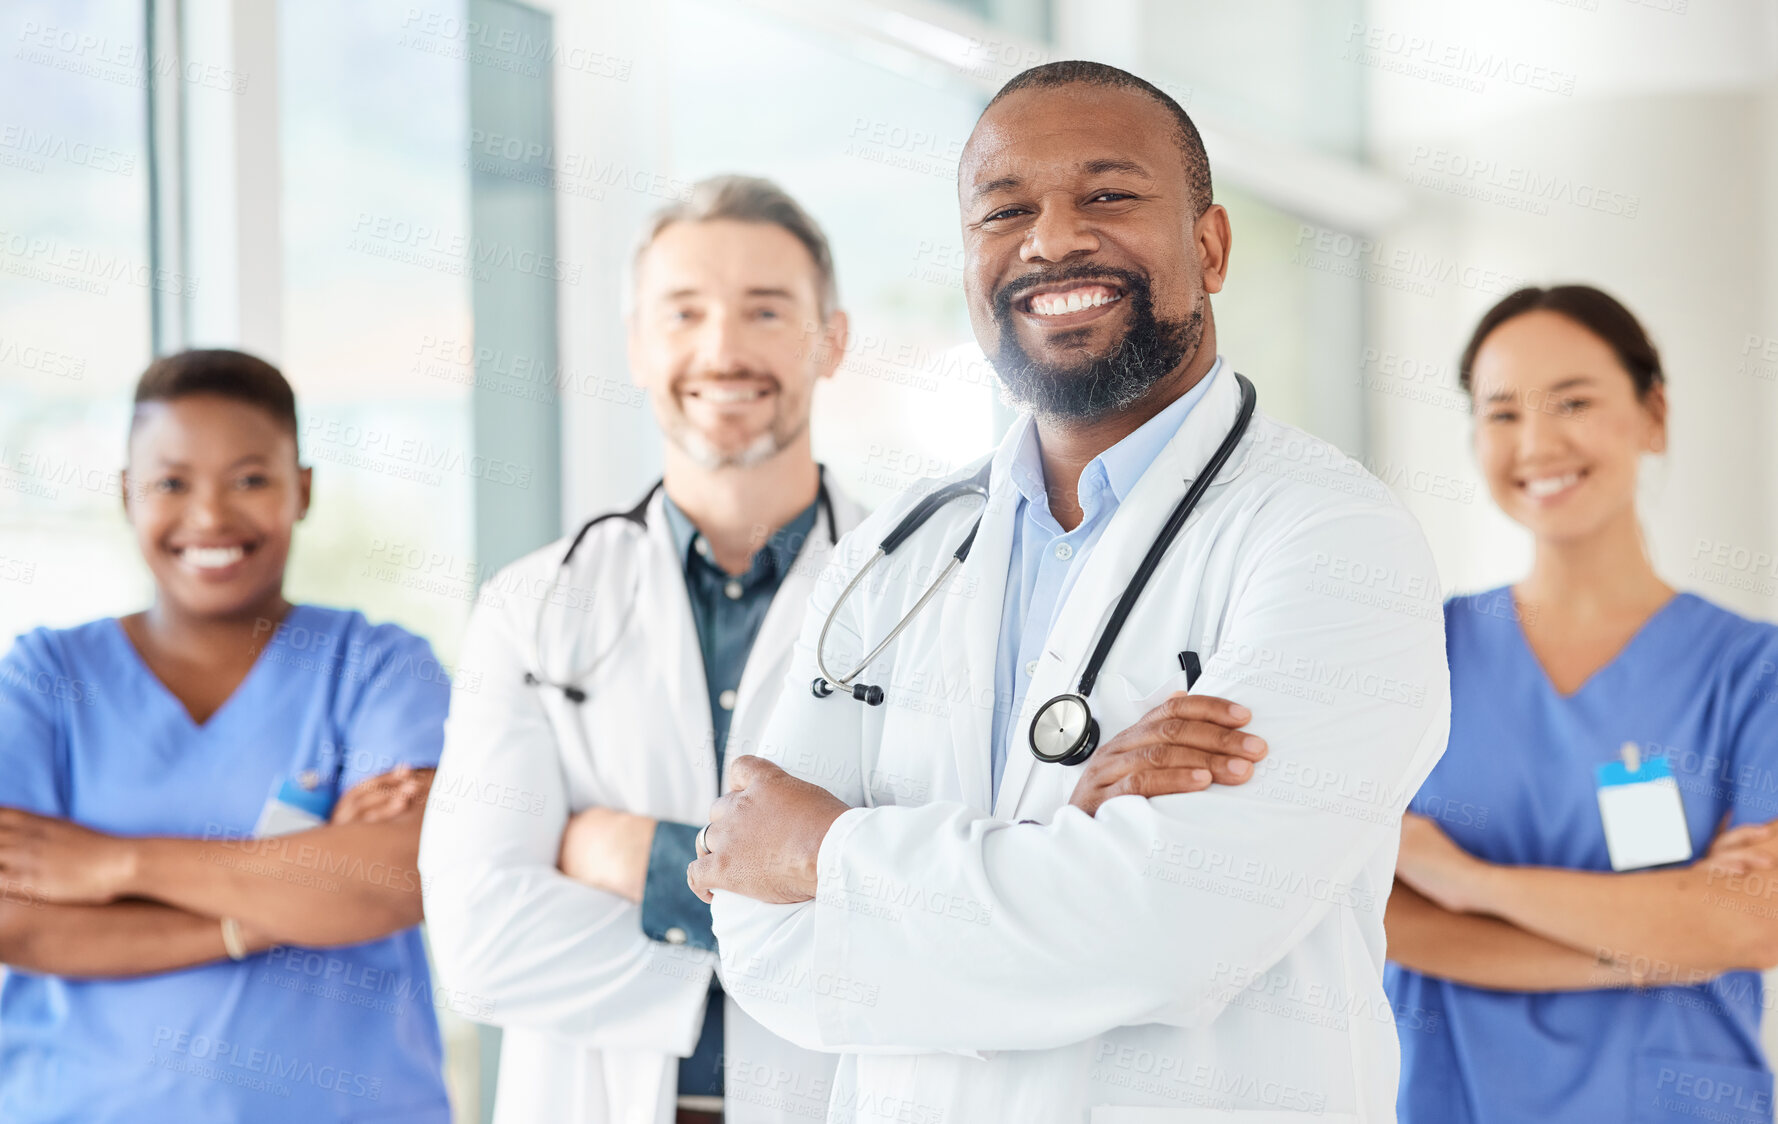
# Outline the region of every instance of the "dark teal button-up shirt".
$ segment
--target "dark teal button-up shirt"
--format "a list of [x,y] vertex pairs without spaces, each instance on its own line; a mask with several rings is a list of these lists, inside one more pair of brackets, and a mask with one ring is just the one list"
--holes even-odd
[[[711,559],[706,540],[668,496],[663,506],[684,575],[702,656],[713,728],[713,748],[720,792],[722,760],[742,674],[752,647],[777,592],[817,519],[818,500],[775,533],[754,553],[747,572],[731,576]],[[661,821],[656,827],[641,906],[643,931],[652,939],[664,942],[672,929],[684,935],[678,943],[715,950],[710,908],[689,890],[685,869],[695,857],[694,840],[700,826]],[[680,1062],[679,1094],[721,1095],[722,1001],[715,983],[695,1053]]]

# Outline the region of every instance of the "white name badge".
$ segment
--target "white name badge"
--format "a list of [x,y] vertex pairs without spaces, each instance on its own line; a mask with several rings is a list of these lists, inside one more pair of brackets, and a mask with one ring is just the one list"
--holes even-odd
[[255,828],[254,837],[264,838],[308,830],[326,823],[333,803],[331,795],[319,787],[318,780],[312,773],[306,773],[296,781],[288,777],[275,780]]
[[1663,755],[1641,760],[1633,746],[1625,746],[1625,760],[1596,766],[1597,796],[1613,871],[1634,870],[1688,861],[1694,855],[1679,788]]

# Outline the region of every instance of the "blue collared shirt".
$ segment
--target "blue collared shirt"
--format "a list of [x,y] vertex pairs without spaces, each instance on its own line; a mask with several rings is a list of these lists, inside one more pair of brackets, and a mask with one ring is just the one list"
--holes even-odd
[[1066,533],[1050,512],[1036,427],[1028,419],[1010,465],[1010,478],[1019,494],[997,652],[992,754],[993,795],[996,801],[1008,753],[1023,749],[1022,730],[1013,728],[1057,613],[1115,511],[1173,437],[1225,364],[1219,355],[1211,370],[1190,390],[1084,467],[1076,490],[1083,517],[1077,526]]

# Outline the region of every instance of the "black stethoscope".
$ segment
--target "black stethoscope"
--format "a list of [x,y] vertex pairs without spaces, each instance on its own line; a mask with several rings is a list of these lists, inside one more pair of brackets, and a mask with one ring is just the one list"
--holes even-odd
[[[622,518],[646,534],[648,509],[655,496],[664,487],[664,481],[657,481],[634,507],[627,511],[606,513],[589,520],[580,528],[564,554],[543,596],[533,634],[532,656],[536,671],[525,670],[523,680],[526,686],[556,688],[571,702],[578,706],[586,701],[588,694],[579,684],[590,676],[618,647],[638,604],[641,585],[640,571],[623,603],[623,615],[613,640],[603,651],[572,674],[562,679],[551,678],[547,673],[543,647],[543,618],[578,549],[593,528],[608,520]],[[837,525],[830,495],[825,487],[825,467],[818,466],[817,504],[820,515],[826,519],[829,543],[837,546]]]
[[[1086,762],[1098,745],[1100,731],[1087,699],[1111,648],[1148,581],[1213,480],[1231,456],[1248,427],[1257,404],[1256,388],[1243,376],[1235,374],[1243,398],[1236,421],[1166,521],[1120,597],[1073,692],[1060,694],[1047,701],[1035,714],[1029,732],[1030,751],[1041,761],[1071,766]],[[827,634],[848,596],[871,569],[903,543],[940,508],[959,498],[976,494],[986,501],[989,465],[984,466],[974,477],[948,485],[921,500],[883,539],[875,553],[842,592],[825,620],[817,645],[817,663],[822,675],[811,683],[812,694],[821,699],[834,693],[836,688],[849,689],[853,698],[874,706],[885,701],[882,687],[854,682],[857,676],[904,630],[968,556],[983,518],[979,514],[947,564],[881,643],[877,644],[847,676],[834,676],[823,661]]]

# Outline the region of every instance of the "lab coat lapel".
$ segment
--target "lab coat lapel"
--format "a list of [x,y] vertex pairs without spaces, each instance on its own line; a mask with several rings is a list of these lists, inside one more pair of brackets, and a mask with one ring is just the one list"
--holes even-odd
[[[993,708],[1010,702],[996,697],[998,650],[1019,497],[1009,468],[1031,419],[1025,417],[1011,427],[995,454],[990,474],[990,499],[965,569],[976,581],[974,597],[963,597],[958,611],[947,614],[944,638],[948,683],[960,675],[968,686],[967,697],[951,706],[952,738],[963,792],[975,808],[997,808],[992,785]],[[1020,753],[1023,743],[1015,731],[1004,768],[1000,790],[1003,800],[1008,787],[1020,785],[1029,766],[1028,753]]]
[[[1144,557],[1171,513],[1233,425],[1241,406],[1239,388],[1227,364],[1117,509],[1063,603],[1015,725],[1015,737],[995,810],[997,818],[1012,818],[1018,811],[1035,762],[1023,737],[1037,709],[1055,695],[1074,692],[1101,631]],[[1233,478],[1246,463],[1246,444],[1233,455],[1176,540],[1172,551],[1177,551],[1223,482]],[[1166,591],[1159,580],[1150,582],[1124,631],[1133,633],[1144,608],[1180,596],[1181,591]],[[1158,651],[1135,658],[1155,660],[1156,679],[1163,677],[1173,653]],[[1107,666],[1132,657],[1125,635],[1114,644]],[[1116,731],[1101,730],[1102,741],[1110,738]]]
[[[671,777],[675,801],[690,797],[690,808],[705,809],[717,798],[713,723],[710,715],[705,670],[683,572],[683,559],[679,558],[664,507],[664,488],[648,505],[647,524],[655,561],[648,574],[654,584],[653,597],[644,597],[641,612],[658,612],[661,616],[639,622],[658,648],[662,666],[670,671],[665,682],[669,698],[662,700],[676,725],[684,752],[671,762],[657,762],[655,767]],[[656,700],[632,700],[633,704],[653,710]]]
[[850,502],[829,490],[837,525],[830,528],[827,510],[820,511],[788,573],[784,576],[749,653],[737,691],[737,705],[723,757],[725,765],[735,756],[762,752],[760,737],[781,689],[816,579],[833,558],[832,542],[857,523]]

